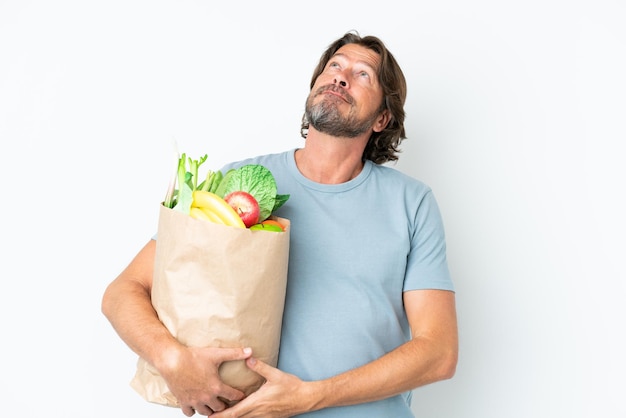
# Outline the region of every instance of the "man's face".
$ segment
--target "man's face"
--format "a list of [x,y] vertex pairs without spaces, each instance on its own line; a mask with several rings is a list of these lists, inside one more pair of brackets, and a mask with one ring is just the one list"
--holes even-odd
[[355,137],[372,130],[378,131],[383,129],[381,118],[379,111],[383,95],[381,86],[378,82],[377,69],[379,65],[379,56],[373,51],[354,43],[342,46],[329,61],[324,70],[318,77],[307,100],[305,112],[309,123],[317,130],[334,136],[345,137]]

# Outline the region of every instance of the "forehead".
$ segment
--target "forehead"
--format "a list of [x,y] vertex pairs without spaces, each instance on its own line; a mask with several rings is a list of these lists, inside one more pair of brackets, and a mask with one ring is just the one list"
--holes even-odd
[[361,45],[353,44],[347,44],[338,49],[332,57],[341,57],[355,63],[360,63],[369,66],[374,70],[377,71],[380,63],[380,56],[374,51]]

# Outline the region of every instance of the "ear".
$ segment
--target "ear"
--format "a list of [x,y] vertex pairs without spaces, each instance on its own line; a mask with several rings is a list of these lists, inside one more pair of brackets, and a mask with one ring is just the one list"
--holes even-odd
[[386,128],[391,119],[391,117],[390,113],[388,109],[384,109],[374,123],[373,128],[372,126],[373,131],[378,132],[380,132]]

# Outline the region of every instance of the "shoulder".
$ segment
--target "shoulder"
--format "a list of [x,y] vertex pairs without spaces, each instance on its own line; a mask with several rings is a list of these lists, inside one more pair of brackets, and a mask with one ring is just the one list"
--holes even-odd
[[264,166],[273,171],[277,170],[285,166],[290,156],[293,156],[294,150],[289,150],[278,153],[273,153],[254,156],[242,160],[231,162],[222,167],[221,171],[223,172],[249,164],[259,164]]
[[386,165],[378,165],[371,163],[372,166],[371,171],[373,177],[385,187],[389,187],[392,191],[397,192],[404,190],[412,194],[417,193],[424,195],[428,194],[432,192],[431,187],[419,179],[413,177],[393,167]]

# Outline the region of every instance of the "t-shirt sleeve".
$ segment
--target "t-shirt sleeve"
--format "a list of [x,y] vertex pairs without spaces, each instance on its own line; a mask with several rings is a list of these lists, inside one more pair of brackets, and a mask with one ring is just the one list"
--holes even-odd
[[407,261],[407,266],[403,289],[405,291],[422,289],[434,289],[455,291],[450,274],[447,261],[445,236],[443,223],[439,208],[432,191],[428,190],[423,196],[418,206],[415,218],[410,252]]

